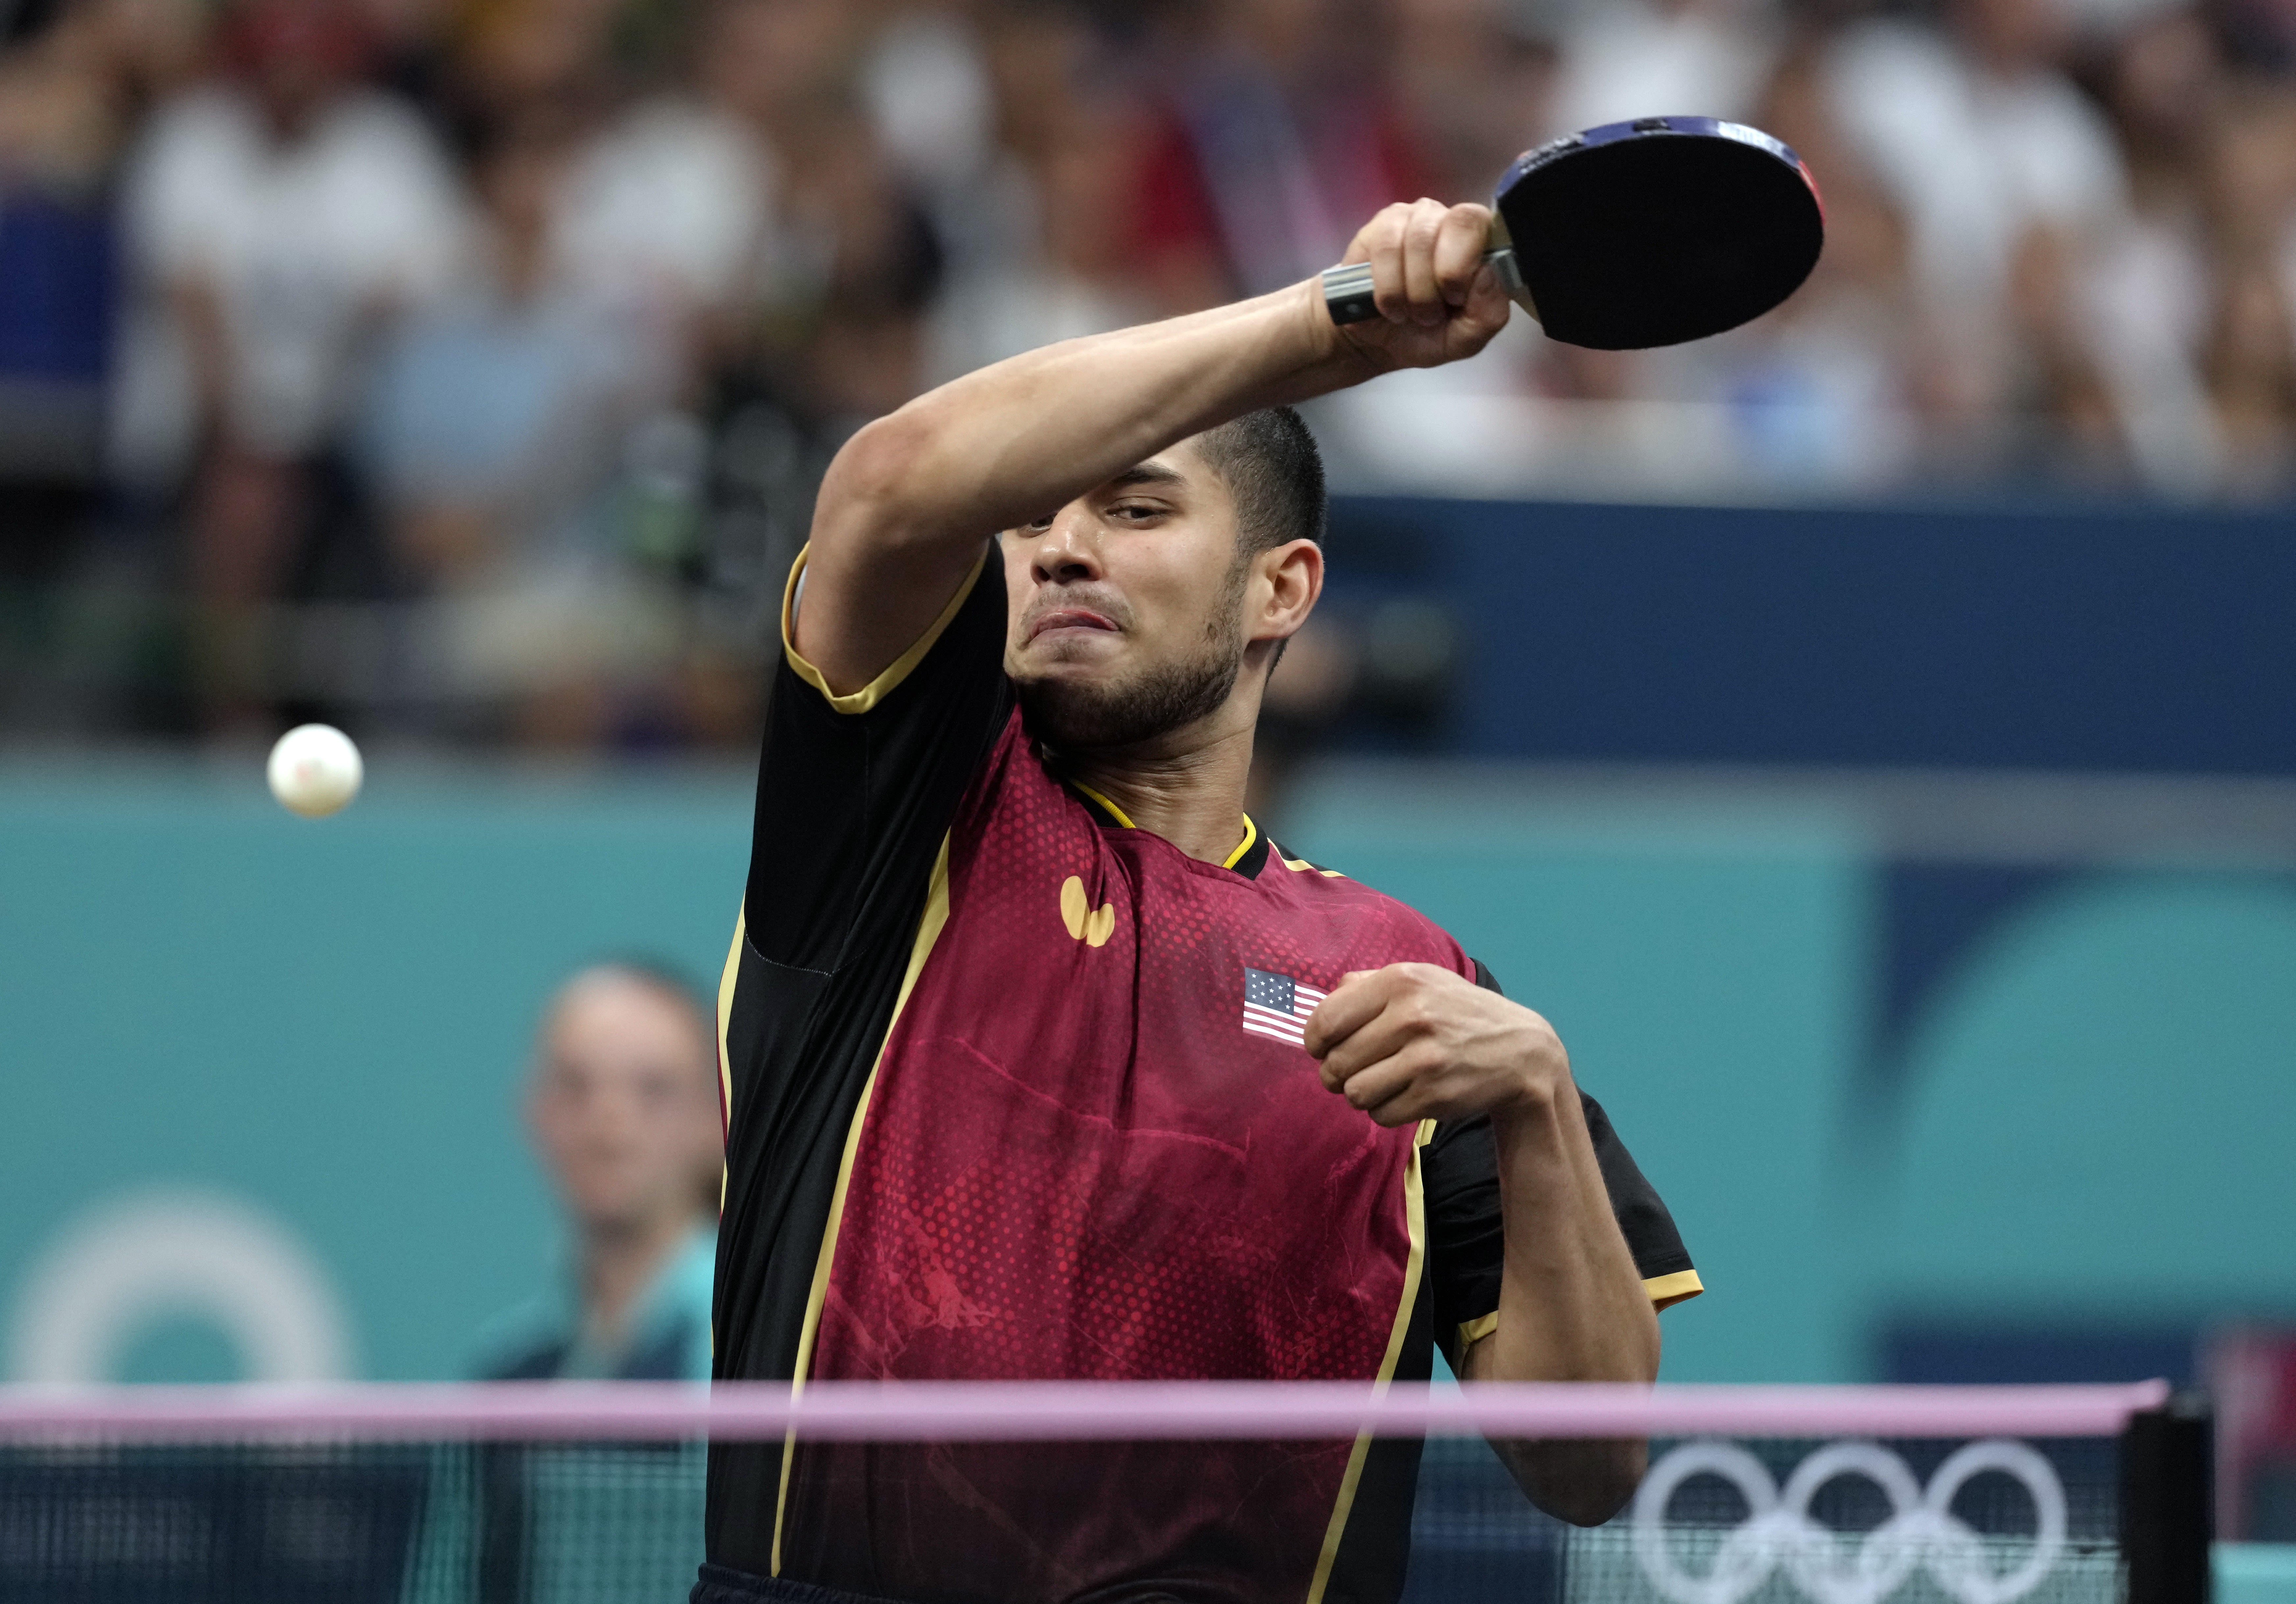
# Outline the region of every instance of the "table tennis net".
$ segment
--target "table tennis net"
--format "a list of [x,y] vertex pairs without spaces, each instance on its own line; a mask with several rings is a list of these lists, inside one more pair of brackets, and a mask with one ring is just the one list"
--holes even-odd
[[[685,1388],[537,1386],[504,1389],[369,1389],[278,1395],[233,1390],[90,1394],[0,1396],[0,1598],[69,1604],[270,1604],[322,1599],[356,1604],[619,1604],[684,1600],[701,1557],[709,1434],[778,1452],[789,1435],[964,1462],[1019,1452],[1072,1468],[1152,1441],[1158,1453],[1212,1457],[1258,1444],[1344,1444],[1343,1427],[1422,1442],[1405,1600],[1526,1604],[2170,1604],[2207,1551],[2204,1435],[2137,1389],[1956,1389],[1956,1411],[1907,1411],[1930,1395],[1907,1389],[1660,1389],[1628,1419],[1539,1411],[1520,1396],[1489,1420],[1494,1432],[1567,1434],[1647,1426],[1651,1467],[1632,1502],[1603,1526],[1573,1527],[1538,1511],[1472,1424],[1480,1390],[1429,1389],[1374,1418],[1324,1388],[1244,1387],[1265,1419],[1228,1410],[1217,1435],[1190,1439],[1221,1406],[1158,1412],[1152,1389],[1029,1388],[1037,1405],[908,1411],[889,1389],[847,1388],[846,1416],[791,1419],[785,1391],[734,1411]],[[1871,1430],[1857,1430],[1859,1396],[1875,1398]],[[1792,1394],[1769,1426],[1757,1404]],[[1061,1489],[1048,1486],[1044,1519],[1056,1520]]]

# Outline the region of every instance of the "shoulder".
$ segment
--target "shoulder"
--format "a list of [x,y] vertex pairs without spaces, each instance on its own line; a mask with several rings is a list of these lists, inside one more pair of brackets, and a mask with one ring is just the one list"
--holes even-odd
[[1398,899],[1349,876],[1344,871],[1300,856],[1270,838],[1267,855],[1257,878],[1261,886],[1297,901],[1304,910],[1356,917],[1385,925],[1396,937],[1429,944],[1453,967],[1472,978],[1474,968],[1457,942],[1438,922]]

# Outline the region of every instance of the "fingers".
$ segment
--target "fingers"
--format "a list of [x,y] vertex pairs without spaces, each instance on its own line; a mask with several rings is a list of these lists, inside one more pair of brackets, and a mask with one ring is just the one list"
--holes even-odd
[[1348,264],[1368,261],[1374,268],[1374,302],[1382,317],[1391,323],[1432,327],[1442,324],[1472,301],[1491,224],[1488,208],[1469,204],[1451,206],[1425,199],[1385,207],[1357,235],[1343,259]]
[[1405,293],[1411,322],[1426,327],[1441,324],[1450,314],[1436,274],[1436,254],[1447,211],[1439,203],[1423,199],[1413,204],[1405,224],[1402,259]]
[[1488,247],[1490,218],[1488,209],[1472,204],[1448,207],[1439,218],[1432,246],[1431,267],[1439,292],[1447,307],[1456,309],[1467,307],[1476,279],[1482,270],[1482,255]]
[[1396,1127],[1423,1118],[1449,1118],[1547,1097],[1569,1084],[1568,1057],[1547,1022],[1531,1010],[1476,987],[1471,981],[1441,966],[1410,963],[1347,975],[1311,1015],[1302,1033],[1307,1050],[1316,1058],[1322,1084],[1383,1126]]
[[1403,311],[1404,268],[1403,265],[1404,233],[1409,208],[1398,203],[1383,209],[1358,238],[1374,269],[1374,303],[1384,318],[1396,322],[1407,321]]
[[1322,1073],[1326,1084],[1336,1090],[1355,1074],[1371,1065],[1392,1058],[1430,1034],[1433,1027],[1422,999],[1414,995],[1389,997],[1377,1013],[1341,1041],[1336,1041],[1322,1057]]
[[[1392,983],[1382,979],[1387,970],[1350,972],[1314,1010],[1302,1031],[1306,1050],[1319,1060],[1380,1013]],[[1335,1087],[1337,1083],[1327,1079],[1326,1084]]]
[[1371,1116],[1376,1123],[1390,1127],[1417,1119],[1440,1096],[1442,1077],[1439,1054],[1425,1046],[1416,1046],[1382,1059],[1348,1076],[1343,1084],[1333,1089],[1353,1106]]
[[1437,1012],[1425,992],[1430,977],[1444,973],[1424,965],[1398,964],[1379,970],[1349,974],[1316,1008],[1302,1032],[1307,1050],[1320,1061],[1319,1069],[1326,1088],[1337,1091],[1361,1070],[1390,1058],[1433,1032]]

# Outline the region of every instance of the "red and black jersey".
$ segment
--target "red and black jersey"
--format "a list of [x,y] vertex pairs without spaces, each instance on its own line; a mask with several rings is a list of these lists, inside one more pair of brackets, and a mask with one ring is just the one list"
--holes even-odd
[[[1315,1003],[1349,971],[1421,960],[1491,983],[1442,929],[1391,898],[1283,853],[1251,827],[1226,864],[1198,862],[1053,770],[1031,740],[1001,665],[1007,603],[991,551],[923,639],[867,688],[837,697],[785,640],[763,744],[751,876],[719,998],[729,1164],[714,1308],[719,1378],[939,1379],[1426,1378],[1432,1356],[1489,1328],[1498,1300],[1503,1233],[1488,1123],[1384,1130],[1324,1089],[1300,1032]],[[1402,1584],[1418,1445],[1385,1440],[1323,1444],[717,1444],[711,1451],[708,1547],[712,1564],[887,1599],[1030,1604],[1068,1600],[1390,1600]],[[1699,1284],[1666,1210],[1590,1099],[1586,1113],[1620,1222],[1655,1298],[1688,1296]]]

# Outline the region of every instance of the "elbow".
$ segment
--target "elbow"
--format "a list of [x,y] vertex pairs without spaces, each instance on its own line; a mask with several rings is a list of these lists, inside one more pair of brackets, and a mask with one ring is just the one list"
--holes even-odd
[[867,423],[840,448],[827,469],[817,497],[813,539],[817,546],[858,539],[874,547],[890,546],[927,532],[908,499],[919,479],[920,465],[931,445],[930,428],[906,408]]
[[912,470],[922,445],[914,427],[897,413],[872,420],[850,437],[833,457],[823,481],[821,497],[824,506],[865,506],[890,501]]
[[1614,1518],[1633,1499],[1647,1468],[1647,1441],[1641,1438],[1554,1440],[1509,1444],[1513,1452],[1504,1455],[1522,1490],[1539,1509],[1557,1518],[1580,1527],[1598,1526]]
[[1570,1525],[1584,1528],[1603,1526],[1628,1506],[1638,1485],[1639,1478],[1600,1484],[1586,1483],[1567,1490],[1558,1490],[1550,1499],[1536,1501],[1547,1513]]

